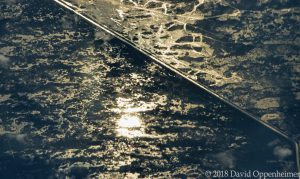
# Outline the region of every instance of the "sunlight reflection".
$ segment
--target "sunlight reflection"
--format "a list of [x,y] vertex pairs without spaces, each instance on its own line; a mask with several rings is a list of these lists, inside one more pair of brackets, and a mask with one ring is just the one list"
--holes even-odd
[[118,132],[118,135],[130,138],[139,137],[145,136],[144,131],[141,120],[138,116],[130,114],[131,115],[126,114],[122,116],[121,117],[117,122],[117,127],[116,131]]
[[131,115],[123,115],[119,121],[118,122],[118,126],[122,128],[137,128],[141,127],[141,122],[139,117]]
[[124,98],[120,97],[116,99],[117,104],[117,108],[112,108],[111,111],[115,112],[121,115],[121,116],[116,122],[116,131],[118,136],[121,136],[129,138],[142,137],[147,137],[154,138],[158,137],[151,134],[146,134],[145,131],[146,126],[143,120],[145,119],[141,118],[140,113],[152,110],[156,108],[159,102],[159,99],[155,102],[148,102],[141,100],[137,101],[132,98]]

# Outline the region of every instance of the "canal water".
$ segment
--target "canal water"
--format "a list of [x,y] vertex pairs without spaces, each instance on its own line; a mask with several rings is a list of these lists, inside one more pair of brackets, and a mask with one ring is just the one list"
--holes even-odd
[[73,14],[66,11],[53,2],[54,1],[18,1],[0,2],[0,35],[0,153],[0,178],[83,178],[87,177],[110,178],[187,178],[210,178],[207,172],[234,170],[238,172],[248,171],[273,172],[297,172],[295,145],[227,105],[167,71],[136,51],[104,32],[97,30]]

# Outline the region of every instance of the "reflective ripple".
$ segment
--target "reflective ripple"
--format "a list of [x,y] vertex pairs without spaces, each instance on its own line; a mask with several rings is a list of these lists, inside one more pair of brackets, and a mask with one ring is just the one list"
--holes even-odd
[[0,178],[43,178],[47,177],[58,178],[72,177],[127,178],[147,177],[164,178],[205,178],[205,171],[232,169],[240,171],[257,169],[261,171],[296,171],[294,146],[290,143],[203,92],[194,88],[183,80],[175,77],[129,47],[122,45],[119,41],[100,31],[96,31],[87,24],[48,1],[39,2],[31,1],[22,2],[10,1],[10,3],[0,2],[1,14],[0,19],[1,31],[0,46],[1,50],[0,63],[0,173]]

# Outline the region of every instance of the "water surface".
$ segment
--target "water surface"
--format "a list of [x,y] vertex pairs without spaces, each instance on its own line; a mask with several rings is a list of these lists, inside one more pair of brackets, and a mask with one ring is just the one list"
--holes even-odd
[[148,177],[175,178],[205,178],[205,171],[232,169],[239,171],[247,170],[274,171],[296,171],[295,152],[294,145],[221,102],[155,64],[144,56],[105,33],[97,30],[75,16],[49,1],[38,2],[26,1],[27,2],[9,3],[1,2],[1,31],[0,46],[1,50],[0,85],[0,178],[43,178],[47,177],[58,178],[72,177],[79,178],[89,177],[110,178],[144,178]]

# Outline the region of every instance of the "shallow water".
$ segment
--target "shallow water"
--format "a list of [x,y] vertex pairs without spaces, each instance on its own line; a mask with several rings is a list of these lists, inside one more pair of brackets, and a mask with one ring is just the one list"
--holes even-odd
[[149,52],[165,63],[179,70],[192,79],[207,87],[225,98],[256,116],[260,119],[279,128],[298,139],[300,126],[299,119],[299,78],[300,36],[299,32],[300,4],[298,0],[287,0],[283,1],[271,0],[258,1],[238,0],[229,1],[225,0],[170,0],[166,1],[156,0],[126,0],[122,1],[116,0],[95,0],[91,1],[75,0],[66,0],[72,8],[101,24],[119,33],[137,46]]
[[276,135],[245,116],[181,79],[171,74],[131,48],[124,45],[104,32],[98,31],[72,14],[65,11],[50,1],[37,2],[33,1],[8,4],[1,1],[1,31],[0,46],[1,50],[0,85],[0,178],[34,177],[38,178],[51,177],[56,178],[73,177],[128,178],[145,177],[180,178],[190,177],[197,178],[205,178],[205,171],[232,169],[239,171],[249,170],[270,171],[296,171],[295,152],[293,144]]

